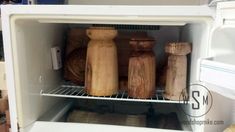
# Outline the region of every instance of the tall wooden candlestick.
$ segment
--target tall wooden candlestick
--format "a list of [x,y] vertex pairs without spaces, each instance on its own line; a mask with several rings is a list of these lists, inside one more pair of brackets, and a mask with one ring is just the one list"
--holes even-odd
[[169,53],[168,61],[167,74],[166,85],[164,97],[171,100],[179,100],[184,99],[180,96],[187,96],[186,86],[187,72],[187,59],[186,55],[190,53],[191,51],[191,45],[188,43],[168,43],[165,48],[165,52]]
[[91,40],[88,44],[88,46],[86,64],[85,84],[86,90],[89,95],[100,96],[109,96],[117,93],[118,87],[118,74],[117,51],[116,46],[113,40],[116,36],[118,31],[113,28],[105,27],[92,27],[94,28],[87,29],[87,34]]
[[155,57],[153,52],[152,49],[154,45],[154,40],[153,40],[149,38],[141,38],[137,39],[133,39],[129,42],[133,50],[131,56],[129,60],[128,79],[128,94],[130,97],[137,98],[151,98],[155,93],[155,72],[156,68],[155,63]]

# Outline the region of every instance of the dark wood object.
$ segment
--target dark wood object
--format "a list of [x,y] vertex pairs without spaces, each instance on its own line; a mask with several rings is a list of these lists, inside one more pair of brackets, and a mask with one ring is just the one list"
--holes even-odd
[[114,41],[115,41],[117,47],[118,61],[118,65],[119,83],[119,91],[123,92],[124,91],[128,91],[128,68],[129,60],[131,52],[131,48],[129,43],[132,37],[133,38],[142,38],[147,37],[147,33],[146,32],[136,31],[137,32],[133,31],[121,30],[117,32],[119,33],[118,34]]
[[86,30],[77,28],[73,28],[68,31],[68,36],[65,54],[64,73],[64,79],[67,80],[71,81],[76,84],[79,85],[84,85],[85,81],[85,72],[86,56],[87,44],[89,39],[86,35]]
[[155,57],[153,52],[152,49],[154,45],[154,40],[150,38],[138,38],[136,39],[132,39],[130,42],[131,48],[132,46],[133,51],[129,60],[128,80],[128,94],[130,97],[137,98],[151,98],[155,93],[155,69],[156,71]]
[[72,28],[74,29],[70,29],[68,32],[68,36],[66,48],[66,53],[65,53],[67,57],[73,50],[83,47],[87,47],[87,42],[88,44],[89,39],[86,35],[86,30],[78,28]]
[[86,58],[86,54],[87,48],[78,48],[71,52],[67,57],[65,64],[64,74],[65,78],[71,81],[76,84],[80,85],[84,85],[85,81],[85,72]]

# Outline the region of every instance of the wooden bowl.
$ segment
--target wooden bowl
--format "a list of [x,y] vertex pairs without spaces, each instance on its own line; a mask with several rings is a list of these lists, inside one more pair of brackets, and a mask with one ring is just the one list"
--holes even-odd
[[68,36],[66,48],[66,57],[74,50],[82,47],[86,47],[88,43],[89,39],[87,35],[86,34],[86,30],[84,29],[77,28],[73,28],[68,31]]
[[85,70],[86,60],[86,56],[87,48],[83,47],[85,48],[80,48],[76,49],[68,55],[68,56],[65,62],[65,66],[64,73],[65,79],[69,80],[78,85],[84,85],[85,79]]

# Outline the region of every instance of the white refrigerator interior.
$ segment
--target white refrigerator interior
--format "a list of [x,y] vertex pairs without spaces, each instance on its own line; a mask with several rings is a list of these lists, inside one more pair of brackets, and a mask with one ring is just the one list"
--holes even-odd
[[[235,87],[234,83],[235,77],[235,63],[233,59],[235,55],[234,35],[235,31],[235,2],[226,2],[217,4],[217,9],[210,8],[206,5],[198,6],[138,6],[106,5],[95,6],[91,5],[53,5],[49,6],[41,5],[24,6],[18,5],[1,6],[2,25],[5,53],[7,85],[9,93],[12,132],[16,132],[19,126],[20,131],[32,132],[43,131],[75,131],[86,130],[91,131],[96,130],[111,131],[109,130],[132,131],[171,131],[162,129],[105,125],[62,122],[60,121],[73,104],[72,101],[62,97],[68,97],[47,94],[46,91],[58,88],[63,80],[62,69],[56,70],[53,69],[53,61],[51,55],[51,47],[57,47],[63,50],[64,44],[64,36],[67,28],[72,25],[82,26],[92,24],[115,24],[138,25],[156,25],[161,27],[157,32],[148,32],[149,35],[156,35],[159,46],[153,50],[157,51],[160,46],[161,49],[165,43],[173,41],[186,41],[192,43],[192,49],[189,71],[189,84],[197,83],[205,85],[213,92],[215,105],[207,115],[201,117],[201,119],[211,118],[212,119],[220,118],[226,120],[224,124],[216,126],[192,125],[188,125],[182,124],[182,131],[195,131],[200,132],[221,131],[234,122],[234,111]],[[153,103],[159,104],[164,106],[156,108],[165,111],[175,108],[175,104],[180,106],[180,102],[165,100],[157,100]],[[188,120],[191,118],[176,110],[180,120]],[[224,108],[219,109],[218,104],[224,104]],[[88,97],[75,97],[85,99]],[[184,109],[190,111],[189,107]],[[126,101],[132,102],[128,98]],[[53,96],[57,97],[48,97],[48,95]],[[179,130],[170,130],[174,132]]]

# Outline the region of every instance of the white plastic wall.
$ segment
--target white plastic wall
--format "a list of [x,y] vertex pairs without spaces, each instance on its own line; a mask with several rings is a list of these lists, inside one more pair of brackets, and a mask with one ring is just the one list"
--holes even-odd
[[214,58],[214,61],[220,62],[228,64],[235,65],[235,61],[232,59],[230,59],[235,57],[235,48],[234,41],[235,43],[235,38],[233,34],[235,33],[235,27],[224,27],[226,28],[221,27],[223,28],[218,28],[218,29],[214,31],[214,33],[212,37],[211,54]]
[[[213,105],[209,112],[206,116],[205,118],[206,120],[208,119],[211,121],[213,121],[213,124],[211,125],[205,125],[205,127],[204,131],[207,132],[221,132],[231,125],[235,123],[234,120],[235,122],[234,118],[235,110],[233,104],[234,106],[234,100],[232,100],[229,98],[227,98],[215,92],[213,92],[211,91],[213,99]],[[216,87],[218,86],[208,85],[206,86],[211,87]]]
[[12,42],[13,47],[14,65],[15,75],[16,89],[16,93],[17,111],[19,127],[25,127],[29,125],[39,118],[43,114],[51,108],[59,100],[55,98],[48,98],[40,96],[40,90],[47,90],[50,88],[56,87],[59,85],[61,78],[61,71],[54,71],[52,68],[52,63],[51,59],[50,48],[55,45],[62,46],[63,40],[63,29],[61,25],[57,24],[39,24],[37,21],[24,19],[26,20],[15,20],[15,22],[12,26],[12,35],[14,38]]
[[[189,84],[200,84],[199,79],[200,63],[200,59],[198,58],[203,58],[207,57],[208,53],[208,43],[207,43],[211,27],[210,28],[210,23],[205,23],[201,22],[203,23],[198,23],[190,24],[186,25],[181,32],[181,41],[191,42],[192,43],[192,47],[191,60],[190,66],[188,66],[188,70],[190,70],[190,74],[188,74],[189,80],[190,78]],[[203,131],[204,127],[203,125],[199,125],[201,126],[191,124],[193,132],[194,131],[199,132]],[[190,105],[184,110],[188,112],[186,113],[190,113],[193,115],[195,115],[195,113],[192,113]],[[204,120],[205,117],[203,116],[199,118],[196,119],[199,120]],[[200,112],[202,112],[205,110],[202,108],[201,107]],[[194,119],[192,118],[188,116],[188,119]]]
[[235,87],[234,83],[235,77],[235,62],[233,58],[235,57],[235,48],[234,43],[235,39],[233,35],[235,31],[235,29],[231,24],[230,26],[226,25],[224,26],[218,27],[212,32],[212,36],[210,42],[210,58],[202,60],[201,62],[200,79],[201,81],[205,82],[219,86],[220,87],[210,87],[210,89],[224,96],[234,100],[235,98],[235,91],[234,87]]

